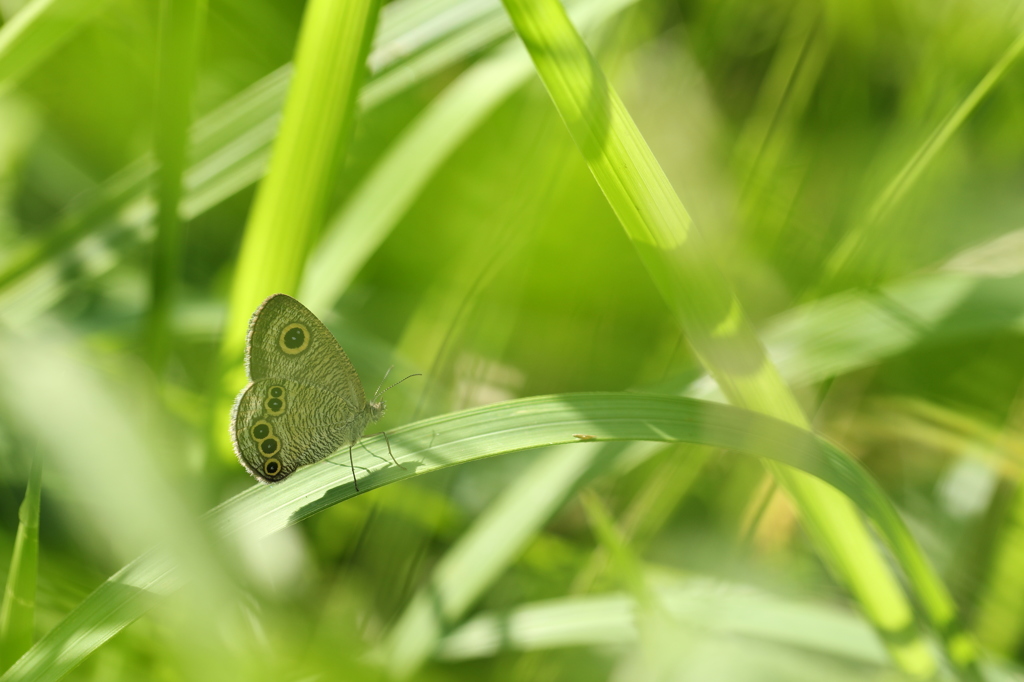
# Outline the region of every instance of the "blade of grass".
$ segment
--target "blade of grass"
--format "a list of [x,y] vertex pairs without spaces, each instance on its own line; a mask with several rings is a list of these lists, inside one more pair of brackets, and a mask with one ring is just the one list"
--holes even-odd
[[[500,495],[446,553],[431,574],[429,584],[418,590],[388,634],[380,649],[391,675],[398,678],[408,678],[430,657],[447,628],[460,621],[470,606],[522,551],[535,534],[570,497],[604,451],[600,445],[582,444],[552,449],[535,462]],[[524,506],[521,501],[528,498],[532,503]]]
[[[595,440],[640,440],[695,443],[781,462],[820,478],[848,496],[870,518],[916,589],[929,584],[931,568],[886,495],[857,461],[831,443],[780,420],[727,405],[674,397],[622,394],[569,394],[521,399],[427,419],[394,429],[390,436],[390,449],[406,468],[391,465],[383,437],[369,437],[355,462],[368,470],[359,474],[361,492],[461,463],[536,447],[578,442],[574,434],[591,434]],[[126,567],[88,597],[61,624],[41,639],[0,680],[57,680],[104,641],[138,617],[145,607],[139,601],[152,593],[163,594],[173,589],[179,578],[162,553],[145,555]],[[224,537],[244,533],[261,538],[357,495],[350,476],[347,451],[293,474],[286,484],[251,487],[209,513],[213,528]]]
[[355,100],[376,20],[378,5],[374,0],[313,0],[306,8],[295,59],[295,70],[267,177],[260,185],[245,232],[233,283],[222,351],[226,364],[232,366],[240,362],[246,329],[253,310],[268,295],[279,292],[296,293],[309,249],[321,228],[330,192],[352,128]]
[[[425,47],[439,43],[460,29],[470,25],[487,15],[500,13],[500,1],[492,0],[403,0],[384,5],[380,11],[380,22],[367,63],[371,73],[378,74],[394,67],[410,57],[420,53]],[[400,35],[402,40],[395,40]]]
[[[383,242],[445,159],[509,96],[534,73],[528,57],[517,40],[510,40],[465,72],[434,100],[396,140],[330,223],[325,235],[311,257],[302,284],[300,297],[314,310],[327,310],[334,304],[367,260]],[[604,0],[579,3],[573,15],[585,30],[600,24],[632,4],[634,0]]]
[[[1024,439],[1020,436],[1024,421],[1024,393],[1019,389],[1006,424],[999,430],[943,407],[925,404],[918,407],[929,420],[939,425],[939,430],[963,434],[975,450],[978,441],[1004,459],[1012,459],[1015,465],[1010,477],[1017,485],[1003,515],[990,555],[987,559],[979,593],[975,601],[974,626],[980,640],[992,650],[1011,659],[1024,640],[1024,619],[1022,619],[1024,580],[1019,569],[1024,558],[1024,490],[1021,486],[1019,472],[1024,453]],[[993,469],[1004,472],[1007,467],[1004,461],[990,464]]]
[[42,467],[39,459],[35,458],[32,464],[25,496],[19,510],[19,521],[14,548],[0,612],[0,671],[5,671],[31,647],[34,632],[36,583],[37,577],[39,542],[39,515]]
[[[185,175],[181,212],[186,220],[193,219],[235,193],[256,182],[264,173],[271,143],[277,131],[282,106],[292,74],[290,63],[269,75],[196,122],[190,135],[193,141],[189,155],[192,160]],[[156,171],[156,164],[150,156],[129,165],[73,205],[44,238],[26,244],[7,259],[0,268],[0,292],[74,246],[84,237],[112,222],[136,230],[137,238],[148,239],[149,235],[143,228],[153,220],[155,209],[148,197],[150,182]],[[495,38],[509,33],[508,23],[502,11],[503,28],[495,35],[493,26],[471,26],[460,34],[455,44],[457,49],[447,48],[450,38],[438,42],[428,50],[406,61],[405,66],[416,78],[404,77],[404,88],[454,64],[486,46]],[[380,32],[382,40],[375,48],[381,55],[376,61],[383,67],[393,64],[387,56],[405,54],[400,46],[410,44],[408,30],[404,33],[383,25]],[[381,21],[390,21],[392,26],[409,26],[411,16],[422,15],[421,6],[441,12],[445,3],[398,2],[389,4],[395,10],[385,14]],[[374,96],[365,108],[375,107],[402,89],[388,86],[387,92]],[[456,21],[446,27],[454,33],[467,24]],[[465,4],[474,5],[482,0],[465,0]],[[473,17],[472,11],[455,15]]]
[[33,0],[0,27],[0,94],[14,86],[27,75],[69,38],[109,4],[109,0]]
[[[767,326],[764,337],[768,352],[787,381],[795,385],[807,385],[864,367],[924,343],[944,343],[1007,327],[1024,330],[1024,313],[1019,294],[1024,278],[981,280],[958,274],[931,274],[908,278],[878,292],[847,292],[780,314]],[[546,457],[536,460],[484,513],[439,563],[427,584],[411,602],[391,632],[384,649],[398,674],[421,664],[443,625],[457,622],[471,605],[520,553],[526,539],[535,535],[571,493],[596,472],[587,466],[578,469],[579,476],[554,476],[547,470],[554,465]],[[721,400],[720,390],[709,378],[695,383],[691,394]],[[622,447],[606,445],[603,452],[590,460],[599,465],[617,458]],[[603,561],[596,553],[591,565],[578,577],[578,585],[585,586]],[[499,546],[489,540],[491,536],[517,538]],[[686,458],[687,471],[700,458]],[[687,387],[681,384],[670,389],[679,392]],[[902,311],[914,311],[913,317]]]
[[649,583],[642,563],[630,547],[627,539],[621,532],[610,511],[598,495],[590,489],[583,489],[580,494],[580,499],[590,527],[597,540],[597,546],[604,549],[609,556],[613,570],[618,580],[629,592],[641,608],[648,609],[656,607],[658,603],[656,596]]
[[[694,448],[694,452],[681,457],[670,451],[661,455],[664,460],[646,481],[643,487],[633,498],[617,526],[617,532],[636,549],[643,546],[667,520],[669,516],[692,487],[712,453],[705,448]],[[577,574],[573,582],[572,591],[577,593],[589,591],[607,567],[611,558],[605,547],[599,545],[593,551],[587,563]]]
[[318,247],[312,254],[302,282],[300,297],[311,309],[322,312],[331,308],[368,259],[380,246],[442,163],[494,109],[525,81],[532,71],[528,61],[515,44],[507,46],[470,68],[432,102],[401,134],[355,190],[340,212],[331,221]]
[[306,6],[295,58],[295,70],[267,175],[261,183],[246,225],[232,285],[220,356],[221,390],[212,402],[210,435],[216,451],[227,457],[231,451],[225,430],[216,418],[227,413],[233,394],[243,385],[242,358],[249,318],[262,300],[273,293],[296,293],[309,251],[321,229],[336,176],[346,152],[353,125],[356,98],[379,8],[378,0],[314,0]]
[[157,182],[157,228],[151,275],[151,298],[146,323],[145,349],[150,364],[158,375],[162,372],[169,349],[170,320],[173,310],[181,266],[182,234],[180,207],[183,174],[186,168],[187,135],[191,118],[192,93],[197,67],[201,27],[206,16],[206,0],[163,0],[161,5],[158,59],[159,66],[156,114],[155,155],[158,161]]
[[781,238],[783,228],[789,224],[798,189],[806,169],[801,150],[794,144],[796,132],[819,82],[820,75],[831,47],[831,36],[826,22],[822,21],[820,9],[814,6],[794,6],[785,32],[767,73],[750,117],[746,120],[735,145],[735,159],[742,185],[739,209],[743,217],[743,229],[758,243],[770,243]]
[[823,275],[823,286],[830,286],[842,275],[874,230],[894,209],[918,181],[924,171],[1002,77],[1010,66],[1024,50],[1024,32],[1013,42],[967,96],[929,136],[907,161],[870,206],[863,221],[845,234],[828,258]]
[[[998,329],[1024,330],[1024,309],[1020,295],[1024,276],[1009,278],[979,278],[958,273],[933,273],[905,278],[881,289],[846,292],[795,308],[773,318],[762,335],[769,354],[785,378],[793,385],[807,385],[868,366],[921,345],[936,346],[994,332]],[[686,393],[698,397],[718,399],[722,393],[709,377],[693,383]]]
[[[859,664],[888,667],[890,662],[877,634],[855,614],[832,605],[784,598],[749,586],[699,578],[686,580],[660,580],[656,590],[658,597],[673,617],[695,629],[723,637],[761,640]],[[455,662],[493,657],[506,651],[534,651],[587,646],[614,649],[632,645],[639,637],[636,625],[637,604],[631,596],[619,592],[601,595],[568,597],[523,604],[503,613],[483,613],[469,620],[446,637],[438,653],[439,660]],[[986,680],[1011,682],[1022,674],[1013,663],[985,665]]]
[[[0,402],[5,419],[36,446],[55,485],[76,511],[65,519],[79,538],[119,562],[127,562],[152,547],[160,544],[174,561],[178,573],[189,576],[190,593],[204,598],[199,605],[188,602],[198,622],[190,633],[203,633],[229,592],[225,587],[229,582],[193,512],[164,466],[189,448],[188,439],[154,418],[154,402],[144,388],[127,377],[140,374],[132,363],[101,376],[95,366],[95,358],[51,325],[44,336],[38,330],[0,334]],[[110,389],[110,378],[115,374],[121,378],[118,385],[133,384],[123,394]],[[71,637],[88,636],[76,630]]]
[[[639,637],[640,647],[632,668],[640,679],[666,679],[672,672],[673,660],[679,656],[678,643],[690,635],[693,631],[676,619],[659,597],[659,593],[651,586],[648,573],[642,562],[616,524],[611,512],[595,492],[589,488],[581,491],[579,496],[590,527],[598,542],[597,546],[605,551],[610,558],[611,571],[614,581],[627,589],[635,601],[635,622]],[[567,669],[563,669],[559,676],[570,673]]]
[[778,165],[780,150],[787,147],[795,124],[803,113],[817,80],[824,52],[821,19],[817,8],[794,7],[787,21],[787,26],[758,93],[754,107],[739,134],[735,146],[735,153],[741,172],[744,201],[750,201],[750,194],[760,194],[752,184],[768,181]]
[[[692,349],[732,403],[782,418],[805,428],[809,426],[794,397],[760,345],[724,275],[716,267],[708,249],[622,103],[557,0],[503,0],[515,28],[525,44],[558,111],[658,289],[688,337]],[[852,506],[833,491],[800,474],[770,464],[773,473],[797,502],[802,518],[834,573],[849,587],[871,621],[884,633],[898,666],[910,674],[923,677],[933,674],[937,665],[919,632],[909,603]],[[975,654],[970,638],[956,624],[956,606],[939,580],[926,571],[924,607],[930,621],[943,636],[948,658],[972,677]]]
[[[674,617],[698,629],[735,636],[752,637],[803,648],[823,654],[883,666],[889,663],[884,649],[875,632],[853,613],[831,606],[787,600],[749,587],[702,579],[676,581],[655,588],[659,598]],[[636,601],[631,595],[614,593],[583,597],[571,597],[524,604],[502,615],[486,613],[476,616],[446,637],[439,652],[439,659],[452,661],[493,656],[503,650],[535,650],[573,646],[623,646],[636,641],[638,634],[635,624]]]

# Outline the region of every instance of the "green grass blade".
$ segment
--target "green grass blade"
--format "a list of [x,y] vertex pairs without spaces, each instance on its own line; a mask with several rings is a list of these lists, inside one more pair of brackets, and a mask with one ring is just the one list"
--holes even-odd
[[[1008,329],[1024,329],[1024,316],[1019,305],[1019,293],[1024,277],[987,279],[954,273],[938,273],[908,278],[876,292],[859,291],[840,294],[784,312],[769,323],[763,335],[767,350],[788,383],[804,386],[866,367],[919,345],[947,343]],[[519,554],[521,540],[495,548],[488,536],[524,538],[533,536],[551,517],[535,513],[546,508],[552,514],[559,508],[551,499],[565,499],[591,470],[580,468],[578,477],[556,477],[547,470],[554,465],[542,457],[481,516],[439,564],[426,588],[440,604],[444,622],[456,622],[490,583],[478,579],[482,576],[496,578]],[[423,647],[441,629],[439,623],[431,620],[430,601],[425,593],[415,596],[389,637],[388,660],[402,673]],[[723,399],[716,384],[707,378],[694,383],[690,391],[696,396]],[[581,579],[585,585],[597,568],[591,566]],[[599,462],[615,456],[607,450],[596,458]]]
[[199,55],[199,37],[206,14],[206,0],[164,0],[161,6],[159,46],[159,70],[156,112],[155,154],[158,163],[157,182],[157,229],[151,272],[151,299],[146,322],[145,343],[148,359],[154,370],[160,375],[166,360],[170,345],[171,320],[180,276],[183,240],[180,210],[183,177],[186,167],[187,137],[191,120],[192,94]]
[[[1024,330],[1024,313],[1019,304],[1024,276],[988,278],[953,272],[909,276],[876,290],[862,290],[840,293],[787,311],[775,317],[766,325],[762,337],[769,354],[786,380],[792,385],[805,386],[869,366],[919,346],[936,346],[1003,331]],[[702,378],[687,389],[687,394],[696,397],[722,399],[721,392],[710,378]],[[680,385],[669,390],[685,390]]]
[[[429,584],[418,590],[389,634],[383,646],[383,656],[392,675],[398,678],[407,678],[430,657],[444,632],[444,623],[459,622],[471,605],[522,551],[535,534],[566,501],[603,450],[600,445],[582,444],[553,449],[546,453],[513,482],[444,556],[432,572]],[[530,499],[531,505],[521,504],[523,499]]]
[[[289,64],[270,74],[195,123],[191,132],[190,164],[185,176],[181,212],[186,221],[194,218],[263,177],[293,69]],[[156,210],[148,200],[149,186],[157,168],[153,159],[146,157],[121,170],[68,212],[45,238],[27,244],[0,264],[0,290],[5,290],[111,220],[137,230],[152,221]],[[391,85],[362,103],[365,108],[373,108],[402,89],[460,61],[510,31],[505,14],[496,12],[503,23],[496,34],[494,25],[467,25],[464,21],[480,14],[464,10],[463,5],[478,5],[482,0],[463,0],[449,21],[442,24],[448,32],[462,31],[454,43],[450,37],[440,38],[424,52],[409,55],[404,47],[416,42],[410,17],[419,17],[438,25],[437,13],[445,9],[445,3],[398,2],[388,4],[392,11],[383,13],[380,40],[369,58],[384,70],[402,59],[406,75],[401,88]],[[372,91],[373,77],[368,88],[364,88],[363,99]],[[384,71],[380,78],[392,78],[395,71]],[[147,238],[141,229],[138,237]]]
[[1024,639],[1024,619],[1020,616],[1024,610],[1024,599],[1022,595],[1024,584],[1020,569],[1024,560],[1024,493],[1018,484],[1013,496],[992,552],[991,563],[987,570],[977,603],[977,610],[974,616],[974,628],[983,644],[993,651],[1011,658]]
[[41,463],[37,457],[33,462],[24,499],[19,509],[19,524],[2,604],[0,608],[0,671],[5,671],[31,647],[34,633],[36,582],[37,578],[39,543],[39,515],[41,484]]
[[232,366],[240,361],[248,322],[253,310],[268,295],[279,292],[296,293],[310,247],[321,228],[339,165],[346,151],[352,126],[356,98],[379,7],[375,0],[315,0],[306,7],[295,60],[295,71],[267,176],[259,188],[244,235],[233,283],[223,345],[225,361]]
[[414,57],[388,70],[378,73],[361,95],[361,104],[368,109],[422,81],[425,75],[439,73],[445,68],[509,35],[511,29],[506,15],[497,5],[494,11],[483,14],[466,30],[455,32],[447,39],[431,45]]
[[[673,617],[698,629],[726,636],[750,637],[803,648],[824,655],[880,666],[889,664],[885,650],[877,636],[864,621],[852,613],[835,607],[787,600],[746,586],[724,584],[704,578],[686,581],[674,581],[657,587],[658,598]],[[521,605],[502,615],[486,613],[475,616],[446,637],[439,651],[439,659],[452,661],[494,656],[503,650],[535,650],[575,646],[622,646],[636,641],[638,634],[634,621],[637,605],[633,596],[613,593],[594,596],[561,598]]]
[[617,581],[625,587],[643,609],[648,610],[658,607],[658,601],[648,582],[642,562],[630,546],[628,540],[622,533],[611,512],[597,494],[590,489],[584,489],[580,494],[580,499],[590,527],[597,540],[597,547],[602,549],[609,555],[612,571]]
[[[314,310],[331,307],[368,259],[384,241],[440,165],[505,99],[526,82],[533,72],[528,56],[517,41],[508,41],[489,56],[466,71],[429,105],[393,144],[330,223],[320,244],[311,256],[302,285],[300,298]],[[603,0],[578,3],[574,17],[586,28],[599,24],[631,4],[634,0]]]
[[[672,512],[686,496],[696,481],[712,453],[708,449],[693,447],[694,451],[681,456],[672,451],[660,455],[663,460],[632,499],[618,523],[619,532],[638,553],[668,520]],[[589,560],[574,578],[572,589],[574,593],[591,591],[595,583],[608,568],[611,558],[606,548],[599,546],[592,552]]]
[[839,277],[862,247],[873,230],[899,203],[916,183],[926,169],[1024,50],[1024,32],[1007,49],[960,104],[931,134],[925,142],[918,148],[870,206],[863,221],[847,233],[829,256],[824,271],[825,285]]
[[[222,393],[214,403],[213,414],[225,414],[230,397],[242,384],[241,363],[249,318],[262,300],[273,293],[296,293],[310,248],[321,230],[340,165],[346,154],[353,126],[356,100],[380,4],[375,0],[315,0],[306,6],[295,59],[295,69],[270,165],[251,208],[234,274],[221,349]],[[217,449],[230,453],[224,430],[218,426],[212,432]]]
[[[371,70],[376,73],[387,69],[429,44],[442,39],[452,31],[453,27],[464,26],[484,15],[499,9],[501,4],[496,0],[406,0],[397,0],[382,7],[379,16],[380,23],[374,39],[373,52],[367,62]],[[383,45],[388,45],[384,51],[377,51]],[[395,42],[400,36],[402,41]]]
[[28,74],[78,30],[109,4],[109,0],[34,0],[14,15],[0,30],[0,95]]
[[[686,335],[692,348],[731,402],[807,427],[797,402],[764,352],[726,278],[713,263],[712,256],[630,116],[557,0],[504,0],[514,26],[527,47],[544,84],[594,176],[652,278]],[[809,531],[834,572],[845,582],[879,630],[890,635],[887,640],[900,667],[917,676],[931,675],[937,667],[920,634],[906,635],[916,629],[910,605],[853,508],[833,491],[797,473],[771,466],[771,470],[794,498]],[[917,586],[930,597],[925,609],[940,632],[948,634],[956,619],[955,604],[930,573],[926,585]],[[972,667],[975,653],[959,631],[947,651],[957,666]],[[901,633],[903,644],[898,644],[894,634]]]
[[169,593],[177,584],[176,573],[166,558],[154,554],[144,556],[120,570],[90,594],[86,599],[44,636],[0,678],[8,680],[57,681],[83,661],[86,657],[119,632],[143,615],[155,605],[155,595]]
[[346,203],[341,212],[331,220],[320,244],[312,255],[302,283],[300,298],[313,310],[326,310],[333,306],[366,261],[381,245],[440,165],[492,111],[531,75],[529,61],[516,45],[507,47],[469,69],[432,102],[427,108],[395,141]]
[[[478,459],[543,446],[578,442],[574,434],[588,434],[599,440],[640,440],[696,443],[780,462],[822,479],[851,498],[876,525],[878,531],[915,586],[924,584],[927,562],[886,495],[856,461],[834,445],[806,431],[770,417],[726,405],[671,397],[622,394],[568,394],[522,399],[431,418],[395,429],[389,437],[392,451],[405,468],[397,468],[386,459],[388,451],[381,436],[365,440],[366,452],[357,452],[357,463],[369,470],[360,476],[360,489],[364,492],[401,480]],[[176,571],[169,570],[162,555],[148,555],[133,562],[86,599],[64,622],[45,636],[0,680],[55,680],[143,611],[138,600],[152,592],[163,594],[175,587]],[[285,485],[253,486],[209,513],[214,527],[222,536],[246,532],[261,538],[357,495],[347,465],[347,450],[329,460],[296,472]]]
[[[674,618],[698,632],[713,637],[759,641],[797,649],[844,662],[888,668],[889,659],[875,632],[855,614],[832,605],[784,598],[749,586],[705,579],[659,580],[656,596]],[[568,597],[523,604],[503,613],[483,613],[471,619],[446,636],[438,652],[439,660],[454,662],[493,657],[507,651],[535,651],[574,647],[620,648],[634,645],[640,636],[636,624],[638,605],[628,594],[611,593],[602,595]],[[985,677],[993,682],[1016,680],[1021,673],[1009,664],[986,665]]]

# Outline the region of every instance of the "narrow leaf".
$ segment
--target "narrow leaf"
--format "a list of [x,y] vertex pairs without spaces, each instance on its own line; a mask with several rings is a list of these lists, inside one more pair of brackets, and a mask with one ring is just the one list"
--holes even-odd
[[41,462],[37,457],[33,462],[24,499],[19,509],[19,523],[12,557],[0,613],[0,670],[6,671],[32,644],[34,625],[36,581],[37,577],[39,542],[38,538],[41,479]]
[[352,127],[355,101],[379,9],[377,0],[313,0],[306,7],[295,59],[295,70],[268,173],[258,191],[244,235],[233,284],[223,347],[225,361],[231,366],[239,361],[250,315],[262,299],[275,292],[296,293],[309,249],[322,227],[339,164],[344,157]]
[[[503,0],[506,7],[556,107],[649,274],[678,321],[696,355],[731,403],[770,414],[806,428],[808,424],[794,397],[764,351],[730,286],[623,104],[557,0]],[[846,584],[880,631],[892,635],[887,640],[898,663],[906,671],[917,676],[931,675],[937,666],[915,624],[913,613],[904,594],[851,505],[814,480],[771,464],[769,468],[795,500],[811,536],[836,576]],[[949,634],[957,618],[954,603],[934,575],[928,575],[926,612],[939,631],[957,640],[948,642],[947,651],[956,665],[971,668],[975,653],[961,631]]]
[[824,277],[827,285],[841,275],[867,241],[868,236],[874,234],[874,230],[902,200],[940,152],[1024,50],[1024,32],[1008,48],[957,107],[939,124],[890,181],[869,208],[863,221],[848,232],[830,255],[826,263]]
[[[408,478],[477,459],[548,445],[580,442],[574,434],[586,434],[596,440],[640,440],[696,443],[781,462],[817,476],[851,498],[870,518],[914,585],[927,583],[921,576],[930,570],[924,556],[883,491],[854,459],[832,444],[785,422],[730,406],[682,398],[624,394],[568,394],[511,401],[423,420],[394,430],[390,438],[391,449],[405,468],[397,468],[387,460],[388,450],[382,437],[366,439],[366,451],[357,453],[357,463],[369,470],[359,478],[362,492]],[[145,611],[151,594],[165,594],[177,587],[178,574],[164,553],[150,553],[131,563],[94,592],[0,678],[0,682],[56,680]],[[356,495],[347,465],[348,449],[331,459],[296,472],[282,485],[252,487],[209,512],[211,524],[225,537],[242,532],[263,537]]]
[[183,178],[186,167],[187,136],[191,119],[192,94],[198,60],[200,30],[206,15],[206,0],[163,0],[161,8],[159,48],[159,72],[156,114],[155,153],[158,163],[157,186],[157,235],[155,240],[151,276],[151,297],[146,324],[146,348],[150,364],[158,374],[162,371],[170,346],[171,321],[180,276],[183,240],[180,210]]
[[109,4],[109,0],[34,0],[14,15],[0,30],[0,93],[13,86],[46,59],[49,55]]

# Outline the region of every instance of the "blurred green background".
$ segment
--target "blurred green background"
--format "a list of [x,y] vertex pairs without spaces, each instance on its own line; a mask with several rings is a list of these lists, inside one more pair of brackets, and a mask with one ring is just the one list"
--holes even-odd
[[[0,0],[0,567],[9,566],[33,458],[43,461],[33,642],[49,632],[111,575],[154,543],[176,547],[194,579],[85,658],[67,680],[307,680],[412,678],[427,680],[904,680],[758,461],[707,447],[579,444],[470,462],[369,490],[266,537],[244,531],[225,544],[199,515],[252,486],[226,440],[230,399],[244,384],[236,357],[253,304],[236,311],[239,253],[283,109],[305,5],[281,0]],[[1024,499],[1016,490],[1024,454],[1024,191],[1024,8],[1015,2],[574,0],[568,10],[730,280],[772,358],[818,432],[856,456],[879,482],[940,574],[989,659],[989,679],[1016,679],[1024,630]],[[713,397],[714,389],[597,184],[496,0],[395,0],[381,7],[365,68],[359,63],[353,123],[337,131],[341,159],[323,176],[327,195],[307,234],[285,221],[271,225],[278,243],[305,240],[289,289],[328,323],[372,392],[386,371],[423,373],[391,391],[383,429],[498,401],[550,393],[620,391]],[[463,595],[436,623],[422,613],[448,585]],[[157,239],[161,196],[178,206],[182,224]],[[99,636],[106,624],[97,616],[82,630]]]

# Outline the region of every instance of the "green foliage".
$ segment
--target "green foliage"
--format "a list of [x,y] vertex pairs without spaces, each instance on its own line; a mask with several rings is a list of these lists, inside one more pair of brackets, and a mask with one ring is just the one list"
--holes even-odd
[[[0,565],[10,565],[0,625],[1,680],[575,679],[863,680],[1021,678],[1022,419],[1024,260],[1019,160],[1024,156],[1023,15],[1012,3],[853,3],[572,0],[369,0],[164,0],[0,0],[0,522]],[[228,396],[241,387],[236,365],[251,309],[272,291],[295,293],[329,324],[372,391],[374,375],[423,373],[390,391],[383,427],[404,470],[391,464],[384,438],[371,433],[355,451],[361,494],[352,487],[346,450],[273,486],[256,485],[226,451]]]
[[27,651],[32,644],[34,628],[36,581],[38,566],[39,540],[39,520],[41,465],[38,460],[33,460],[25,497],[19,509],[19,522],[6,586],[0,612],[0,669],[5,670]]
[[[778,420],[719,404],[683,398],[581,393],[516,400],[426,419],[392,430],[389,447],[405,468],[388,466],[382,436],[368,440],[358,466],[367,472],[360,490],[367,490],[476,459],[549,445],[579,442],[578,431],[585,431],[591,440],[689,442],[775,460],[805,471],[831,484],[852,499],[874,523],[925,601],[934,597],[926,592],[935,589],[920,551],[884,493],[854,459],[831,444]],[[57,680],[83,657],[138,616],[148,592],[167,593],[181,579],[171,559],[163,552],[153,552],[127,566],[91,595],[67,619],[76,625],[56,628],[8,674],[7,679]],[[210,525],[227,541],[234,535],[267,535],[358,495],[344,464],[348,453],[340,453],[332,460],[309,467],[289,486],[260,486],[248,489],[209,513]],[[608,511],[595,511],[591,501],[588,506],[597,534],[619,554],[627,551],[610,528]],[[465,605],[436,602],[442,594],[434,588],[435,606],[446,616],[459,615]],[[560,464],[569,471],[580,466],[579,459],[563,451]],[[629,559],[630,582],[641,582],[640,563]],[[404,646],[396,645],[390,655],[397,660],[409,656]],[[475,564],[471,580],[489,577]],[[506,533],[488,533],[490,541],[510,539]],[[411,628],[407,636],[423,637],[420,628]],[[398,674],[406,673],[408,664],[395,667]],[[465,559],[452,557],[455,570]],[[502,531],[490,520],[490,531]]]

